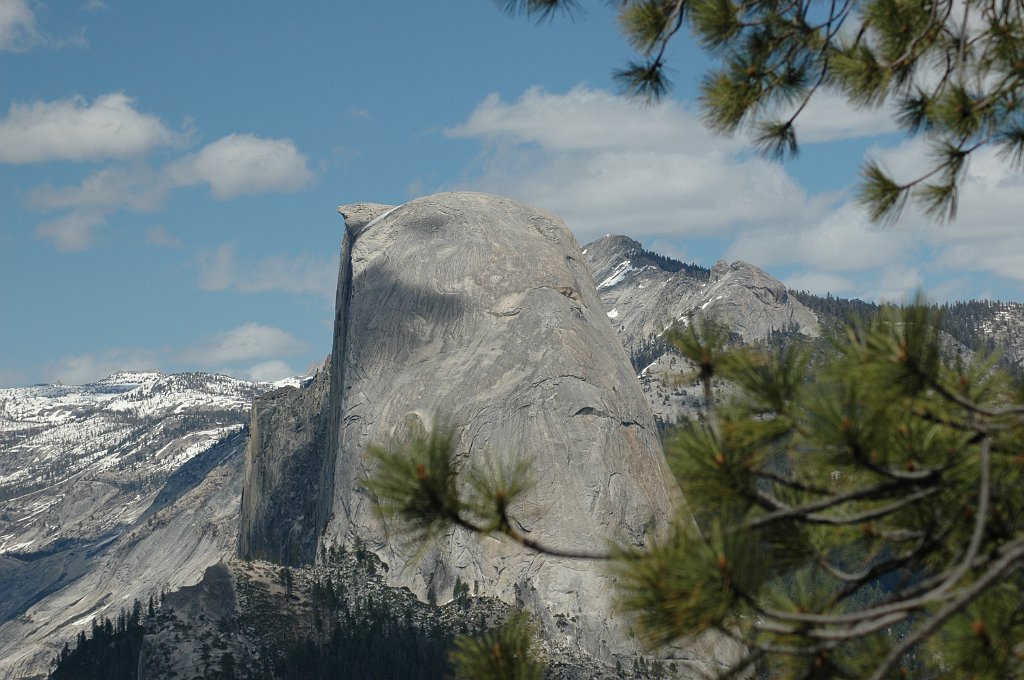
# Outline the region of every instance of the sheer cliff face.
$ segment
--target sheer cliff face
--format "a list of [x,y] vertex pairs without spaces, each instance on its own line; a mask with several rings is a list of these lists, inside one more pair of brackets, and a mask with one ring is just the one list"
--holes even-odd
[[331,374],[328,438],[333,490],[322,518],[324,544],[349,543],[357,537],[389,563],[391,580],[423,596],[431,586],[441,601],[447,598],[456,577],[479,584],[480,591],[539,611],[546,624],[600,656],[632,649],[632,641],[611,611],[611,582],[598,565],[539,556],[494,539],[480,539],[458,530],[422,555],[422,546],[403,543],[378,517],[358,481],[369,472],[366,445],[402,435],[413,421],[429,427],[438,412],[460,427],[459,452],[468,460],[531,459],[536,487],[513,512],[531,538],[566,549],[602,550],[610,539],[639,545],[684,508],[666,467],[651,414],[599,298],[575,240],[557,217],[511,200],[473,193],[447,193],[416,200],[394,209],[363,204],[339,208],[346,221]]
[[326,418],[330,379],[328,360],[305,388],[285,387],[255,399],[251,410],[239,523],[238,554],[246,558],[259,558],[282,564],[308,564],[314,560],[321,523],[314,521],[321,506],[322,487],[331,477],[324,479],[323,470],[329,448],[326,444]]

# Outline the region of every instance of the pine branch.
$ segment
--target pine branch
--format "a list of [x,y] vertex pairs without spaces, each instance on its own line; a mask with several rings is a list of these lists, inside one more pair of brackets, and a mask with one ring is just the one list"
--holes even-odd
[[886,675],[907,652],[936,631],[946,621],[984,593],[999,579],[1021,568],[1024,561],[1024,540],[1018,539],[1010,549],[970,586],[963,590],[940,610],[893,648],[868,680],[883,680]]

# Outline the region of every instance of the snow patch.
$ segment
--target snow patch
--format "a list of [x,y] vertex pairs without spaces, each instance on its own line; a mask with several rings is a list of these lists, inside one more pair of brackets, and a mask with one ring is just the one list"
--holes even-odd
[[622,281],[628,273],[635,270],[630,261],[626,260],[617,265],[609,277],[608,277],[597,286],[598,290],[613,286]]
[[617,318],[619,314],[617,309],[613,308],[611,311],[607,312],[607,316],[612,319],[613,319]]

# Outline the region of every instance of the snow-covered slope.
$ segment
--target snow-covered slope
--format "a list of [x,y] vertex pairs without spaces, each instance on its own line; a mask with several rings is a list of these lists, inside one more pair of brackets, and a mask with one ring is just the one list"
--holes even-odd
[[790,295],[783,284],[758,268],[743,262],[720,262],[710,270],[677,262],[642,249],[639,243],[625,236],[607,236],[586,245],[583,252],[611,321],[618,331],[623,346],[632,353],[658,337],[676,322],[686,323],[693,315],[704,314],[712,315],[747,342],[761,341],[776,331],[798,332],[813,337],[821,334],[815,315]]
[[0,553],[42,551],[62,540],[89,539],[111,534],[135,521],[171,473],[221,439],[244,427],[252,399],[269,387],[224,376],[199,373],[164,375],[153,373],[124,373],[84,386],[45,385],[0,390]]
[[0,593],[0,677],[29,677],[44,672],[55,651],[98,615],[114,616],[133,600],[199,581],[206,567],[235,552],[242,467],[250,406],[254,397],[278,386],[237,380],[226,376],[197,373],[166,375],[154,373],[124,373],[84,386],[45,385],[0,390]]

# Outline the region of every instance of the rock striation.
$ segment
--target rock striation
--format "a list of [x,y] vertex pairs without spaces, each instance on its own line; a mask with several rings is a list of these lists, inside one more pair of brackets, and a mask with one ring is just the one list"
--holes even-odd
[[[384,559],[391,585],[408,587],[422,599],[430,589],[441,602],[450,597],[456,578],[478,585],[480,593],[533,610],[547,632],[602,660],[637,651],[624,621],[613,613],[612,580],[598,564],[534,554],[494,538],[478,538],[459,529],[428,547],[409,543],[378,515],[360,480],[373,471],[364,453],[369,444],[403,436],[412,427],[430,427],[439,414],[459,426],[458,451],[465,464],[499,467],[523,458],[530,460],[537,484],[513,511],[522,531],[538,541],[568,550],[601,551],[612,541],[640,545],[687,508],[664,462],[654,420],[572,235],[556,216],[508,199],[476,193],[446,193],[419,199],[398,207],[358,204],[338,208],[345,219],[327,409],[327,445],[311,520],[321,533],[321,546],[363,544]],[[267,503],[243,506],[243,526],[261,526]],[[681,653],[699,667],[714,659],[714,640],[707,647]],[[289,450],[265,451],[281,460],[263,467],[285,469]],[[246,498],[273,492],[253,487],[247,471]]]

